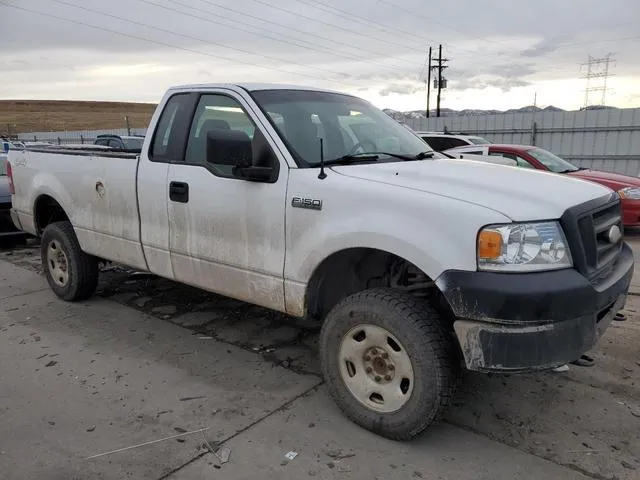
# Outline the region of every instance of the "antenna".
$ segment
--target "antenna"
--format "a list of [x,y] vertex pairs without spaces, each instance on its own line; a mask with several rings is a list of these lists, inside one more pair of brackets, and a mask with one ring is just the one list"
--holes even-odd
[[323,143],[323,139],[321,136],[320,141],[320,172],[318,176],[319,179],[325,179],[327,176],[324,170],[324,160]]

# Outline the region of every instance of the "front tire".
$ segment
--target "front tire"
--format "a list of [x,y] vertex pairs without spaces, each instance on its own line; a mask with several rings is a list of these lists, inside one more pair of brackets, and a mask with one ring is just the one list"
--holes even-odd
[[362,427],[384,437],[396,440],[409,440],[419,435],[433,423],[441,418],[453,395],[457,374],[453,344],[442,325],[440,316],[427,302],[408,294],[387,289],[373,289],[357,293],[341,301],[328,315],[320,333],[320,353],[323,374],[333,399],[346,416]]
[[92,296],[97,287],[99,274],[99,266],[96,258],[83,252],[76,237],[73,227],[69,221],[50,223],[44,230],[41,240],[41,256],[46,278],[51,288],[57,296],[66,301],[77,301],[84,300]]

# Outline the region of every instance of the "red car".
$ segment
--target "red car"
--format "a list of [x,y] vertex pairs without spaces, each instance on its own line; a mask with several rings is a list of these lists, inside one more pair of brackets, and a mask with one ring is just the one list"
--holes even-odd
[[640,178],[578,167],[550,152],[535,146],[503,144],[490,144],[488,145],[472,145],[453,148],[442,152],[452,155],[463,153],[506,157],[516,161],[518,167],[543,170],[555,173],[564,174],[601,184],[610,188],[617,192],[622,199],[623,221],[625,227],[631,227],[640,226]]

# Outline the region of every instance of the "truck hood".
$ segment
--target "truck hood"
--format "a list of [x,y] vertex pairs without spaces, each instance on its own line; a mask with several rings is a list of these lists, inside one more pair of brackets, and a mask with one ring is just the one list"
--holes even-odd
[[452,198],[488,208],[501,213],[514,221],[522,221],[559,218],[567,208],[612,193],[611,189],[595,183],[548,172],[506,166],[468,160],[435,159],[422,161],[396,162],[331,167],[336,173],[373,182],[387,184]]

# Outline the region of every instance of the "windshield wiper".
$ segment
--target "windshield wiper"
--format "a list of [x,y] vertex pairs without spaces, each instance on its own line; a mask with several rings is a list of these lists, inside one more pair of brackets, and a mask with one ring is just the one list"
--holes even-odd
[[[324,161],[324,165],[341,164],[346,165],[361,162],[375,161],[381,156],[389,156],[401,159],[407,161],[420,160],[434,157],[434,151],[425,151],[413,156],[388,152],[365,152],[354,154],[349,154],[333,159]],[[320,162],[316,164],[312,166],[320,166]]]

